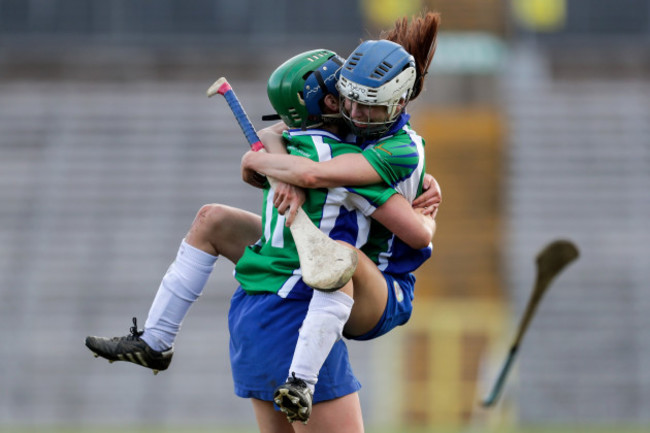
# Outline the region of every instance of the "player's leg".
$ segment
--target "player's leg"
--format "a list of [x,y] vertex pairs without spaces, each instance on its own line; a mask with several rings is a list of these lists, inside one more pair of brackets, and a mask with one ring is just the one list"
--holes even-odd
[[292,424],[296,433],[328,433],[333,432],[362,433],[364,430],[361,407],[358,393],[355,392],[339,398],[322,402],[314,405],[312,416],[307,424],[296,422]]
[[[272,385],[285,380],[297,343],[299,330],[303,324],[310,303],[310,299],[284,299],[272,293],[256,295],[248,295],[240,286],[233,296],[229,312],[230,352],[231,367],[236,394],[241,397],[270,401],[274,396],[274,389]],[[330,349],[326,359],[320,364],[321,376],[315,391],[315,404],[332,400],[355,393],[359,390],[360,384],[354,376],[344,340],[339,340]],[[307,400],[308,411],[311,411],[312,398],[311,391]],[[303,421],[308,418],[292,416],[291,420]]]
[[252,398],[251,400],[255,414],[260,433],[294,433],[294,429],[283,414],[275,409],[272,402]]
[[248,211],[219,204],[210,204],[202,206],[197,215],[184,240],[190,245],[214,256],[224,256],[233,263],[236,264],[247,246],[252,244],[259,240],[262,234],[261,217]]
[[361,407],[357,392],[342,397],[316,404],[308,424],[297,422],[290,424],[282,413],[274,409],[272,402],[255,399],[251,399],[259,428],[261,433],[329,433],[333,432],[362,433],[364,429]]
[[351,280],[339,290],[327,292],[318,290],[314,290],[307,312],[300,328],[286,382],[275,389],[274,394],[274,401],[287,416],[289,420],[308,421],[312,410],[312,401],[319,373],[332,348],[336,342],[342,338],[343,330],[354,304],[353,295],[354,288]]
[[[386,280],[373,262],[358,249],[359,262],[351,281],[338,291],[326,292],[315,290],[306,315],[299,332],[299,336],[288,373],[287,381],[275,389],[274,400],[289,419],[304,421],[309,419],[311,411],[311,402],[320,370],[332,347],[343,335],[343,331],[350,332],[354,335],[361,335],[370,330],[379,322],[386,307],[388,295]],[[361,292],[357,294],[357,283],[361,288]]]
[[219,255],[223,255],[234,263],[238,261],[247,246],[258,240],[261,235],[261,218],[254,214],[240,209],[218,204],[209,204],[201,207],[180,247],[176,258],[163,278],[150,309],[141,338],[152,348],[159,351],[167,350],[172,347],[183,320],[192,304],[200,297]]
[[345,335],[356,336],[365,334],[374,328],[380,320],[386,308],[389,294],[386,279],[375,263],[371,260],[362,252],[358,249],[358,264],[352,279],[354,287],[354,304],[348,320],[344,329]]
[[135,320],[129,336],[109,338],[99,337],[87,337],[86,346],[97,355],[113,361],[118,360],[128,361],[153,369],[155,373],[168,367],[173,353],[173,345],[183,320],[192,305],[200,296],[216,262],[218,255],[223,255],[234,263],[240,258],[247,245],[254,243],[261,235],[261,217],[246,211],[223,205],[213,204],[203,206],[199,211],[188,233],[181,243],[175,259],[164,276],[149,311],[144,331],[138,330]]
[[354,295],[354,306],[349,319],[345,326],[343,334],[346,338],[357,340],[368,340],[376,338],[407,322],[412,316],[415,278],[411,273],[393,274],[381,272],[366,256],[360,255],[358,260],[367,265],[362,265],[356,275]]

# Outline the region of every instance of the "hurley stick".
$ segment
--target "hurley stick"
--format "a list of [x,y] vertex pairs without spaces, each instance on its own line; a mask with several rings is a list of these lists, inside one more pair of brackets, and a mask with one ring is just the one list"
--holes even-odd
[[517,332],[504,363],[490,392],[481,404],[485,407],[492,407],[498,399],[504,386],[505,381],[518,351],[519,346],[541,300],[553,279],[570,263],[579,257],[579,252],[576,246],[568,240],[556,240],[548,245],[538,253],[536,261],[537,269],[536,279],[532,293],[518,327]]
[[[303,281],[312,288],[327,291],[339,289],[350,280],[356,268],[358,258],[356,251],[333,240],[316,227],[301,207],[297,212],[290,229],[298,252],[302,274]],[[249,118],[239,100],[226,79],[222,76],[207,91],[208,97],[218,94],[224,96],[247,140],[253,151],[264,151],[264,148]],[[276,184],[274,179],[268,178],[272,187]]]

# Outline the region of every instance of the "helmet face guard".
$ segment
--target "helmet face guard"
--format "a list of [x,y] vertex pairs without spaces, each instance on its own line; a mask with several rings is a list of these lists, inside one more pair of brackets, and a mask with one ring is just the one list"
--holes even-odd
[[[374,106],[361,103],[356,101],[351,98],[340,96],[340,112],[341,116],[346,122],[351,131],[354,135],[368,139],[378,139],[388,131],[397,118],[390,120],[388,113],[392,110],[388,107],[381,105]],[[401,107],[394,107],[393,109],[397,114],[401,113]],[[354,116],[352,112],[353,106],[355,111]]]
[[368,106],[381,106],[386,107],[387,113],[386,119],[381,121],[368,120],[353,118],[345,107],[345,101],[341,99],[341,114],[347,120],[355,134],[365,137],[376,137],[388,131],[408,102],[412,92],[416,77],[415,60],[400,44],[385,40],[365,41],[354,51],[346,61],[341,71],[341,75],[337,86],[341,97]]
[[267,93],[271,104],[284,123],[293,128],[303,128],[316,126],[322,122],[321,102],[328,93],[338,94],[335,86],[342,61],[335,53],[329,50],[319,49],[301,53],[288,60],[278,67],[270,76],[267,85]]

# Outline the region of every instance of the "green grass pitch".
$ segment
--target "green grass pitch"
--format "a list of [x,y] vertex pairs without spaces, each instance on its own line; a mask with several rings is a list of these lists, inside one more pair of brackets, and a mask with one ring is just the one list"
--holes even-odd
[[[564,426],[542,427],[513,427],[503,428],[487,427],[483,428],[475,427],[452,429],[428,428],[413,429],[397,428],[374,428],[370,426],[366,428],[366,433],[501,433],[645,433],[650,431],[650,426],[627,427],[623,426]],[[186,428],[182,427],[100,427],[47,427],[42,426],[28,428],[0,427],[0,433],[135,433],[257,433],[256,429],[231,428],[219,426],[199,428],[193,427]]]

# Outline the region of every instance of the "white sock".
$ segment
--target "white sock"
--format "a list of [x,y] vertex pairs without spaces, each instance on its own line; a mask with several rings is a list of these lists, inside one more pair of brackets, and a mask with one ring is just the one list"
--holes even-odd
[[313,296],[310,302],[308,311],[299,332],[299,336],[289,372],[289,377],[294,373],[299,378],[305,381],[313,393],[318,378],[318,374],[333,346],[342,336],[343,328],[349,317],[354,301],[348,294],[339,291],[329,292],[314,290]]
[[162,351],[171,348],[179,331],[183,320],[192,304],[199,298],[216,262],[217,257],[204,252],[188,244],[183,240],[180,246],[175,260],[171,265],[163,278],[150,309],[141,338],[154,350]]

